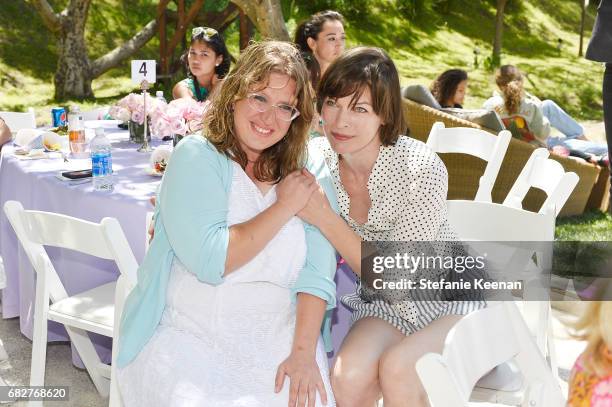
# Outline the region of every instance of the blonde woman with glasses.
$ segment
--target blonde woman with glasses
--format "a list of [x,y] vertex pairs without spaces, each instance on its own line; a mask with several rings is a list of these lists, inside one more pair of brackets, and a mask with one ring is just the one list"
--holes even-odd
[[329,347],[329,320],[324,318],[335,305],[334,277],[336,262],[333,248],[317,229],[301,221],[297,216],[326,174],[323,161],[307,163],[314,176],[305,170],[307,131],[313,115],[313,94],[307,70],[297,49],[288,43],[264,42],[249,45],[213,99],[203,132],[204,136],[189,136],[178,145],[166,170],[159,194],[154,239],[138,273],[138,284],[128,297],[121,323],[118,360],[120,389],[125,406],[229,406],[270,407],[335,405],[330,385],[325,346]]

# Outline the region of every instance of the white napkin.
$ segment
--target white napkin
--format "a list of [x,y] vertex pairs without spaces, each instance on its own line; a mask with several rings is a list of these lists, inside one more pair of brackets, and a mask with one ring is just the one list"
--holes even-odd
[[14,139],[14,144],[21,147],[27,147],[31,149],[43,148],[42,139],[42,135],[46,131],[35,129],[20,129],[17,133]]
[[20,129],[17,133],[14,140],[14,144],[22,148],[35,149],[41,149],[45,148],[44,143],[51,147],[55,144],[63,144],[65,138],[64,138],[53,132],[37,129]]

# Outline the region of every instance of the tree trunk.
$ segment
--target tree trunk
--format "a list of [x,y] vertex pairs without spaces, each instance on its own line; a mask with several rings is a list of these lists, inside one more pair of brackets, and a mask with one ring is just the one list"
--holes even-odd
[[54,79],[56,100],[64,100],[70,98],[81,99],[93,97],[91,64],[88,56],[84,32],[90,0],[77,0],[71,2],[70,7],[61,17],[61,26],[57,40],[58,58],[58,63]]
[[495,36],[494,40],[493,47],[492,61],[494,66],[499,66],[501,58],[502,39],[503,33],[504,15],[504,11],[507,1],[508,0],[497,0],[497,7],[495,23]]
[[579,0],[581,3],[581,15],[580,32],[579,49],[578,56],[581,57],[583,56],[583,46],[584,34],[585,22],[586,8],[588,1],[589,0]]
[[91,85],[93,80],[111,68],[117,65],[129,57],[155,35],[157,26],[157,20],[151,21],[128,41],[93,62],[89,60],[85,38],[85,27],[91,0],[70,0],[67,8],[60,13],[55,13],[51,5],[45,0],[32,0],[32,4],[39,14],[48,30],[56,36],[58,48],[58,63],[54,79],[56,100],[92,98],[94,96]]
[[284,21],[281,4],[280,0],[230,0],[240,7],[255,25],[263,38],[284,41],[290,41],[289,34]]

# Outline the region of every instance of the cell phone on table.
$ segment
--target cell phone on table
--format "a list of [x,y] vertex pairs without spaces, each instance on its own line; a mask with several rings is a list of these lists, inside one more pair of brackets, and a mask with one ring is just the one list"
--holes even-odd
[[86,170],[71,171],[63,172],[62,175],[63,177],[71,179],[79,179],[83,178],[92,177],[92,172],[91,168]]

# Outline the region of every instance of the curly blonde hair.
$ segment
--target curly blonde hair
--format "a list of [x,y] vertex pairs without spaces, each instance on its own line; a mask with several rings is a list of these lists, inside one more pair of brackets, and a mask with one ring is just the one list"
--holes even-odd
[[506,111],[510,115],[514,114],[518,112],[523,94],[523,75],[517,67],[512,65],[505,65],[500,67],[496,74],[495,80],[498,86],[503,93]]
[[291,124],[284,138],[261,153],[254,165],[254,175],[260,182],[278,182],[290,173],[303,167],[306,159],[308,132],[314,113],[314,92],[310,83],[309,74],[298,49],[290,43],[277,41],[252,42],[242,53],[234,68],[224,81],[218,93],[213,96],[212,102],[204,120],[203,134],[217,149],[238,163],[245,169],[248,162],[247,156],[240,146],[235,133],[234,118],[234,103],[245,98],[249,93],[258,88],[265,87],[271,73],[286,74],[296,82],[296,106],[300,114]]

